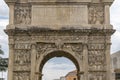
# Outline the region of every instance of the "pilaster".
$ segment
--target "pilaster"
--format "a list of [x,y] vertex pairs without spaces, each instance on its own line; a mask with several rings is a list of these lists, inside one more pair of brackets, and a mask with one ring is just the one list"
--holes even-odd
[[13,80],[13,72],[14,60],[14,44],[9,44],[9,61],[8,66],[9,64],[8,69],[8,80]]
[[9,5],[10,11],[9,15],[10,17],[9,24],[12,25],[14,24],[14,5],[9,4],[11,5]]
[[34,44],[32,44],[31,55],[31,80],[35,80],[35,70],[36,68],[35,69],[36,65],[35,67],[36,61],[36,45]]
[[110,9],[109,11],[110,7],[109,5],[105,5],[105,10],[104,8],[105,12],[104,10],[105,14],[104,13],[105,17],[105,24],[108,24],[109,26],[110,22]]
[[83,47],[83,57],[84,61],[83,59],[84,63],[84,65],[83,63],[84,67],[84,80],[88,80],[88,51],[87,44],[84,44]]
[[108,43],[104,46],[106,46],[105,54],[107,55],[105,55],[106,59],[106,67],[107,75],[107,79],[105,80],[111,80],[112,79],[111,74],[111,62],[110,49],[110,45],[112,44]]

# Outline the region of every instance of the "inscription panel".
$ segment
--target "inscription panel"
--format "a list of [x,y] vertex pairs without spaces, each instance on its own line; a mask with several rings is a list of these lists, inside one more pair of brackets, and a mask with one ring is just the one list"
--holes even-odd
[[[67,25],[76,25],[87,24],[88,20],[87,15],[88,17],[87,13],[88,15],[87,10],[87,6],[81,5],[78,6],[74,5],[70,6],[72,5],[63,5],[65,6],[61,5],[63,6],[59,5],[55,6],[51,5],[53,6],[33,6],[32,9],[32,24],[35,25],[47,26],[48,25],[56,26]],[[83,17],[85,16],[86,18]]]

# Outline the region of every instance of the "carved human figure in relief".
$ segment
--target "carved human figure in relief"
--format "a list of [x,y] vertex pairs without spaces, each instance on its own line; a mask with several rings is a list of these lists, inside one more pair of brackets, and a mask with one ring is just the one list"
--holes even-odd
[[90,6],[89,9],[89,24],[103,24],[104,22],[104,7],[102,6]]
[[15,7],[15,24],[30,24],[31,20],[31,11],[29,7],[25,7],[18,5],[16,6]]
[[30,63],[30,59],[31,55],[30,56],[30,51],[26,50],[16,50],[15,53],[15,63],[20,65]]

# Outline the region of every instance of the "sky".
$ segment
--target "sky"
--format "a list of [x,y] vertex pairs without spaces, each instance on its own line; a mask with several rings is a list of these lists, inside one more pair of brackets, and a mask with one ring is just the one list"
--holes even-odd
[[[68,73],[66,72],[68,72],[75,69],[75,66],[74,65],[69,59],[65,58],[55,58],[51,59],[46,63],[44,67],[43,72],[46,75],[42,77],[45,78],[42,80],[52,80],[60,77],[59,76],[59,75],[62,76],[66,74]],[[110,19],[111,23],[113,26],[113,28],[117,31],[112,35],[111,40],[112,43],[111,48],[111,54],[116,52],[120,50],[120,0],[115,0],[113,4],[111,5],[110,12]],[[6,29],[6,24],[7,26],[9,22],[8,18],[9,20],[9,9],[7,5],[5,4],[4,0],[0,0],[0,45],[3,47],[1,47],[5,54],[3,57],[8,57],[9,50],[8,47],[8,36],[7,36],[5,32],[4,34],[4,29]],[[6,73],[5,72],[4,77],[6,77]],[[1,77],[1,72],[0,75]],[[51,75],[48,74],[53,74]],[[53,75],[55,76],[52,76]]]

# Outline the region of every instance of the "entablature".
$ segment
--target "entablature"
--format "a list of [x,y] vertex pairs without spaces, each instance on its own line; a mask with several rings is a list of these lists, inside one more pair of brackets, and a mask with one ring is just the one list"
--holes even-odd
[[67,3],[65,2],[70,3],[72,3],[70,2],[75,3],[111,3],[115,0],[5,0],[5,2],[9,4],[10,3],[57,3],[55,2],[60,3]]

